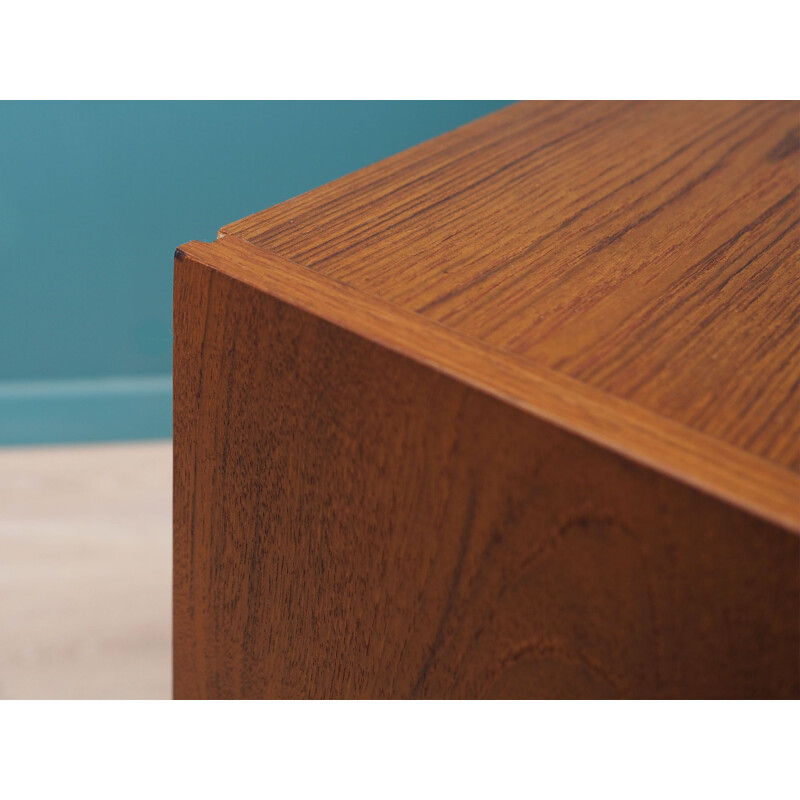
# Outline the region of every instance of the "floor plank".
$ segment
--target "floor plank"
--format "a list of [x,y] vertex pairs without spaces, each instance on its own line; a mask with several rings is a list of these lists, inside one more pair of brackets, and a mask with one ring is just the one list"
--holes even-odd
[[172,443],[158,442],[2,449],[0,453],[0,698],[169,698],[171,694],[171,494]]

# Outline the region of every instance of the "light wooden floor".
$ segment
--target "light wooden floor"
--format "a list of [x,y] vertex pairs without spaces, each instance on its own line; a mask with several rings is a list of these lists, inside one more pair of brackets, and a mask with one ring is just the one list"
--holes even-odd
[[171,442],[0,449],[0,698],[169,698],[171,689]]

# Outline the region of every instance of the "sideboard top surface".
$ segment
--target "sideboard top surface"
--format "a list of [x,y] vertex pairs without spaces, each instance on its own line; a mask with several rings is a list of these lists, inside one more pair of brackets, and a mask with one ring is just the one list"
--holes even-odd
[[[234,239],[265,255],[259,270],[291,269],[300,295],[327,286],[383,313],[393,308],[408,325],[429,331],[429,344],[395,346],[525,406],[527,393],[550,381],[555,394],[574,393],[572,414],[602,418],[598,439],[640,459],[653,444],[627,446],[637,419],[672,443],[643,460],[795,526],[800,518],[800,269],[798,265],[800,202],[800,104],[785,102],[534,102],[517,104],[267,210],[223,227],[219,235],[240,261],[248,258]],[[445,340],[474,351],[468,368],[449,367],[433,352]],[[501,375],[503,363],[528,385],[514,388]],[[531,397],[529,407],[538,412],[550,402]],[[592,435],[593,421],[575,429]]]

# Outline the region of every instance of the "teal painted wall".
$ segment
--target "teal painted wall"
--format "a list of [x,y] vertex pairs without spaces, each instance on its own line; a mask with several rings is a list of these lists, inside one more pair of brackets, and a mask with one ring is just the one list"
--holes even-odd
[[503,102],[64,102],[0,103],[0,444],[170,436],[171,306],[172,254],[176,245],[192,239],[213,240],[220,225],[284,200],[497,109]]

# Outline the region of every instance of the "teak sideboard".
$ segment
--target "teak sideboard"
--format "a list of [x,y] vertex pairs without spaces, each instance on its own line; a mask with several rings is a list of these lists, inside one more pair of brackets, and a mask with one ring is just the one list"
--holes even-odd
[[800,104],[786,102],[530,102],[515,105],[222,229],[215,243],[190,242],[175,253],[174,330],[174,693],[176,698],[782,698],[800,696]]

